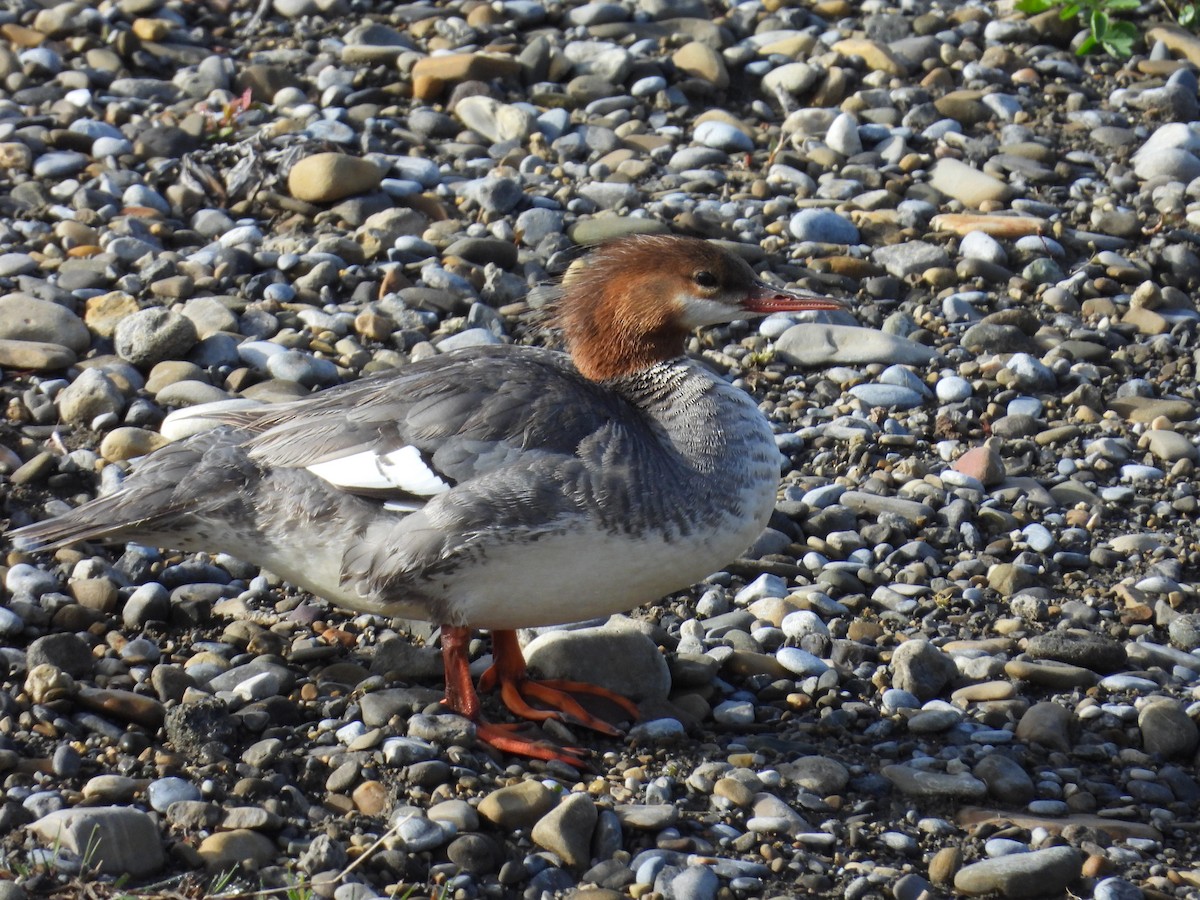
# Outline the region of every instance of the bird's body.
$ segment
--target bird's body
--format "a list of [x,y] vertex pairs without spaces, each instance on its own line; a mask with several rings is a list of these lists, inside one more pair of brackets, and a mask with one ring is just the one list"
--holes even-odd
[[[218,551],[247,558],[346,609],[483,628],[519,628],[581,620],[623,611],[695,582],[747,547],[760,532],[773,506],[778,456],[770,430],[748,396],[687,359],[667,362],[641,377],[598,391],[574,372],[566,355],[552,351],[502,346],[454,355],[321,395],[321,399],[240,414],[246,423],[204,431],[162,450],[140,467],[121,492],[80,510],[60,525],[70,534],[42,534],[50,542],[94,534],[187,551]],[[469,370],[479,379],[503,374],[510,386],[519,368],[542,393],[573,393],[574,406],[556,398],[547,404],[558,411],[554,433],[523,449],[533,419],[542,419],[539,407],[472,386],[477,395],[464,423],[436,413],[437,403],[452,405]],[[473,435],[433,479],[431,442],[449,457],[449,441],[439,433],[431,441],[409,424],[414,389],[423,394],[432,376],[446,393],[425,400],[420,410],[446,429]],[[410,472],[436,490],[424,496],[393,486],[371,487],[376,460],[403,446],[425,451],[406,461]],[[347,438],[345,423],[327,421],[327,406],[345,400],[341,415],[390,433],[380,448],[377,439]],[[331,454],[315,436],[327,430],[352,441],[337,459],[308,462]]]
[[[777,308],[833,308],[833,303],[767,288],[742,261],[701,241],[643,237],[600,252],[583,275],[568,279],[560,317],[569,352],[510,346],[466,349],[280,406],[211,414],[221,425],[165,447],[143,461],[118,492],[13,534],[19,546],[53,546],[93,538],[119,539],[189,551],[220,551],[248,559],[347,609],[432,621],[449,629],[486,628],[500,631],[580,620],[626,610],[688,586],[735,557],[756,538],[772,512],[780,461],[770,427],[749,396],[680,354],[689,328]],[[474,697],[446,648],[450,705],[475,716]]]

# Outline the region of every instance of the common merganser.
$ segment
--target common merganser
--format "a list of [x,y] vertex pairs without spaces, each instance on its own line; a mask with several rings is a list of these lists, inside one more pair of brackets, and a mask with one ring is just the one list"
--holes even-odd
[[675,236],[637,236],[603,245],[571,268],[553,315],[569,353],[507,344],[455,351],[287,404],[213,414],[223,424],[162,448],[142,460],[119,490],[57,517],[13,531],[14,544],[23,549],[50,548],[90,539],[120,539],[185,551],[220,551],[254,562],[345,609],[428,621],[441,626],[448,708],[477,722],[477,738],[507,752],[583,765],[584,751],[527,739],[508,726],[484,722],[468,668],[467,644],[473,627],[492,631],[494,664],[481,679],[481,689],[497,685],[509,710],[529,719],[561,718],[616,735],[613,725],[588,713],[571,694],[596,693],[616,701],[635,720],[637,707],[595,686],[529,679],[514,629],[572,622],[625,611],[691,585],[747,549],[773,512],[781,461],[770,426],[749,396],[683,354],[692,329],[775,312],[841,308],[835,300],[768,286],[741,257],[705,241]]

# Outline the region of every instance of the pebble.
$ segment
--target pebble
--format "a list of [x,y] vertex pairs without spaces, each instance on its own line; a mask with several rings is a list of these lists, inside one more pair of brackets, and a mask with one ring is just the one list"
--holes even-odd
[[1008,186],[1001,180],[958,160],[948,158],[939,160],[933,169],[929,183],[932,187],[969,208],[979,208],[985,204],[1004,200],[1008,193]]
[[956,375],[950,375],[939,379],[935,388],[937,399],[944,403],[950,403],[961,402],[970,398],[973,394],[974,390],[970,382],[966,379]]
[[696,141],[706,146],[730,152],[751,152],[754,148],[753,138],[744,131],[737,127],[726,122],[715,120],[708,120],[697,126],[694,137]]
[[1123,666],[1126,661],[1126,654],[1123,646],[1101,635],[1089,632],[1071,631],[1053,631],[1033,637],[1026,651],[1035,659],[1050,659],[1099,672],[1110,672]]
[[1082,867],[1082,856],[1072,847],[1052,847],[1046,849],[1007,855],[966,865],[954,875],[954,888],[970,895],[998,893],[1005,897],[1016,898],[1034,897],[1062,891],[1079,878]]
[[198,788],[185,779],[177,777],[167,777],[154,780],[146,787],[147,799],[152,809],[161,813],[166,813],[172,805],[177,802],[197,801],[201,799],[201,794]]
[[1027,803],[1034,799],[1036,787],[1031,777],[1015,759],[998,754],[992,754],[981,760],[971,773],[987,785],[988,794],[997,801],[1018,804]]
[[959,246],[959,252],[964,258],[980,260],[998,266],[1005,266],[1008,261],[1008,255],[1001,243],[985,231],[979,230],[968,232],[961,240]]
[[57,303],[19,294],[9,294],[0,298],[0,338],[12,341],[25,341],[62,346],[76,353],[87,350],[91,343],[91,337],[86,326],[75,314]]
[[297,199],[313,203],[328,203],[368,192],[379,186],[383,174],[379,167],[369,160],[340,153],[326,152],[305,157],[294,165],[288,175],[288,192]]
[[147,813],[129,806],[96,806],[56,810],[45,815],[29,825],[29,829],[44,845],[62,848],[88,861],[100,874],[141,878],[158,873],[167,862],[157,825]]
[[456,104],[454,112],[463,125],[476,131],[492,142],[504,142],[508,140],[524,141],[534,132],[536,125],[534,115],[527,110],[494,100],[490,97],[477,95],[465,98]]
[[1072,715],[1070,710],[1058,704],[1046,701],[1033,705],[1022,715],[1015,732],[1018,740],[1064,751],[1071,747],[1071,737]]
[[1143,746],[1146,752],[1167,757],[1192,757],[1200,743],[1200,730],[1182,705],[1172,698],[1153,698],[1141,708],[1138,714],[1137,723],[1142,735]]
[[108,416],[114,417],[124,409],[126,400],[119,387],[101,369],[87,369],[58,395],[57,400],[59,415],[65,423],[90,424],[97,419]]
[[857,244],[859,240],[859,231],[851,222],[832,210],[822,209],[803,209],[793,215],[789,223],[789,229],[793,237],[800,241],[828,244]]
[[[665,699],[670,687],[670,674],[665,660],[650,637],[629,622],[623,623],[618,619],[600,628],[586,628],[545,632],[524,648],[527,662],[548,677],[599,685],[636,701],[654,698]],[[609,663],[615,659],[621,659],[621,666],[615,667]]]
[[877,248],[872,255],[874,260],[891,274],[898,278],[905,278],[918,275],[932,268],[948,266],[949,256],[943,247],[927,242],[921,241],[909,241],[904,243]]
[[194,323],[183,315],[157,307],[151,307],[131,314],[121,319],[113,334],[116,352],[122,358],[136,365],[148,368],[161,361],[182,356],[196,343],[197,335]]
[[195,851],[209,871],[223,871],[232,865],[243,864],[249,860],[255,867],[262,867],[273,861],[277,855],[274,842],[265,835],[246,829],[237,829],[228,831],[219,831],[203,839]]
[[877,363],[921,365],[930,361],[937,353],[921,344],[869,329],[831,324],[795,326],[784,333],[776,343],[776,349],[782,358],[800,367],[825,367],[833,365],[857,365]]
[[954,774],[917,770],[907,766],[897,765],[890,765],[883,768],[882,773],[904,795],[925,800],[945,800],[966,801],[982,799],[987,790],[985,783],[967,773]]
[[893,683],[897,688],[910,692],[920,700],[926,700],[938,695],[957,673],[954,661],[928,641],[915,640],[904,642],[892,655],[892,673]]
[[20,369],[35,371],[50,371],[67,368],[76,362],[76,354],[69,348],[57,343],[23,340],[10,340],[0,338],[0,368]]
[[517,784],[497,789],[483,798],[478,807],[479,815],[502,829],[509,830],[531,826],[554,807],[557,801],[555,795],[546,786],[536,781],[524,781]]
[[572,868],[582,867],[590,861],[590,846],[598,814],[594,801],[585,793],[571,793],[563,798],[557,805],[538,820],[529,834],[535,843],[556,855]]
[[[395,815],[396,821],[394,826],[396,838],[402,849],[411,853],[419,853],[432,850],[446,843],[448,836],[447,830],[435,822],[421,815],[412,814],[409,810],[400,810]],[[365,814],[378,816],[382,810],[378,808],[373,811]]]

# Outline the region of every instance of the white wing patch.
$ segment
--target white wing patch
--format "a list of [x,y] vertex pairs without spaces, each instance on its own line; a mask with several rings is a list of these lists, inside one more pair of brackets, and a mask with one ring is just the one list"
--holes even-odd
[[161,435],[170,441],[177,441],[193,435],[223,425],[219,415],[231,411],[261,407],[265,404],[246,398],[232,398],[194,405],[176,410],[167,415],[161,424],[160,431]]
[[352,491],[385,491],[398,490],[416,496],[429,496],[449,490],[451,486],[426,464],[417,448],[410,445],[382,454],[375,451],[367,451],[307,466],[309,471],[336,487]]

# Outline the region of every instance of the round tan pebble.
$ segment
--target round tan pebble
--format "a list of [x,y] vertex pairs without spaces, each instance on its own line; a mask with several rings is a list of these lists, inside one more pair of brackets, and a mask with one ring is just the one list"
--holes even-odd
[[364,310],[357,315],[354,322],[357,333],[368,340],[377,341],[387,340],[395,329],[395,322],[387,315],[371,310]]
[[930,881],[935,885],[951,885],[955,875],[962,865],[963,859],[961,849],[957,847],[944,847],[936,852],[930,861],[928,873]]
[[556,805],[558,798],[549,788],[537,781],[523,781],[517,784],[500,788],[483,798],[478,807],[479,815],[505,830],[529,827]]
[[117,587],[109,578],[84,578],[72,580],[68,586],[69,591],[78,603],[84,607],[108,614],[113,612],[117,609],[118,594]]
[[884,632],[883,626],[879,622],[871,621],[853,620],[848,624],[847,636],[851,641],[873,643],[881,638]]
[[378,187],[382,179],[383,172],[371,161],[341,153],[327,152],[305,157],[293,166],[288,177],[288,190],[294,198],[308,202],[319,203],[331,202],[372,191]]
[[782,598],[769,597],[757,600],[750,604],[749,611],[757,618],[769,622],[776,627],[780,626],[784,617],[790,613],[796,611],[796,605]]
[[713,793],[728,800],[736,806],[742,808],[750,806],[754,799],[754,792],[742,782],[734,778],[726,777],[718,780],[714,786]]
[[35,704],[43,704],[70,697],[76,693],[76,686],[72,677],[54,665],[43,663],[36,666],[27,674],[24,687],[30,698]]
[[169,442],[159,434],[145,429],[129,426],[124,426],[113,430],[106,435],[100,446],[100,453],[103,459],[114,462],[138,458],[156,450]]
[[387,788],[380,781],[368,780],[357,786],[353,791],[352,796],[356,809],[364,815],[375,816],[381,815],[386,809],[388,805],[389,795]]
[[490,5],[485,4],[481,4],[471,9],[467,16],[467,23],[470,27],[486,29],[499,23],[502,19],[501,15]]
[[45,35],[36,30],[12,23],[8,23],[0,28],[0,32],[7,41],[16,47],[27,48],[40,46],[45,40]]
[[165,40],[169,33],[171,27],[169,22],[163,19],[145,18],[136,18],[130,28],[140,41],[159,42]]
[[256,868],[269,864],[276,858],[277,850],[275,842],[261,833],[244,829],[214,833],[202,841],[197,852],[204,861],[209,870],[218,870],[249,862]]
[[141,309],[136,299],[130,294],[120,291],[112,291],[87,299],[84,308],[84,323],[91,332],[102,337],[112,337],[119,322],[127,316]]
[[93,800],[101,800],[113,803],[127,803],[132,801],[138,789],[138,784],[136,780],[130,777],[113,774],[103,774],[92,777],[83,785],[82,793],[85,798]]
[[723,89],[729,86],[729,75],[722,57],[711,47],[698,41],[691,41],[672,54],[672,61],[679,70],[704,81],[719,89]]
[[26,171],[30,169],[33,161],[33,154],[30,148],[21,142],[2,142],[0,146],[0,169],[9,170],[19,170]]
[[185,380],[205,380],[205,375],[202,369],[194,363],[181,360],[164,360],[155,364],[148,375],[145,386],[146,391],[155,395],[169,386]]
[[230,668],[230,664],[227,659],[212,651],[202,651],[187,658],[184,662],[184,668],[186,670],[195,666],[206,665],[212,665],[219,671],[224,672]]
[[1113,873],[1115,868],[1109,859],[1101,855],[1091,855],[1084,862],[1082,869],[1082,876],[1085,878],[1099,878]]

